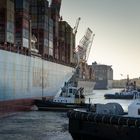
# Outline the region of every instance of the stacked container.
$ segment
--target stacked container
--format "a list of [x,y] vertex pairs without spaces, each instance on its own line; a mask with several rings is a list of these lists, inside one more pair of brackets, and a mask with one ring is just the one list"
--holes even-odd
[[59,36],[58,31],[59,33],[59,21],[60,13],[59,15],[61,4],[61,0],[52,0],[51,5],[51,17],[53,20],[54,24],[53,29],[54,39],[53,40],[54,50],[53,54],[55,59],[59,59],[60,55],[59,57],[59,48],[58,44]]
[[72,28],[71,27],[67,22],[66,27],[66,33],[65,37],[66,35],[65,41],[66,39],[65,47],[66,47],[65,51],[66,57],[66,63],[70,64],[70,58],[72,51],[71,53],[72,49]]
[[[40,54],[42,54],[44,57],[48,57],[46,56],[52,55],[53,48],[53,46],[49,41],[49,25],[53,26],[52,23],[53,25],[52,21],[51,23],[49,17],[49,8],[48,6],[49,4],[47,0],[31,0],[30,3],[30,12],[31,18],[32,24],[31,22],[32,29],[32,33],[36,36],[37,40],[36,47],[38,49]],[[52,50],[52,51],[49,51],[49,46],[51,46]],[[52,37],[53,39],[53,34]],[[48,23],[50,22],[50,24]],[[50,35],[51,37],[51,34]]]
[[65,62],[65,22],[64,21],[60,21],[59,24],[59,59],[63,62]]
[[50,17],[49,20],[49,55],[53,57],[53,21]]
[[18,47],[27,48],[27,49],[29,48],[30,38],[30,25],[29,27],[30,23],[29,10],[29,0],[15,0],[15,28],[16,26],[15,33],[16,33],[15,36],[15,42]]
[[59,56],[60,60],[64,61],[65,63],[69,64],[71,63],[71,59],[73,52],[73,48],[74,46],[73,47],[74,42],[73,44],[74,40],[73,34],[72,30],[73,31],[70,25],[65,21],[60,21],[59,24]]
[[3,43],[14,44],[15,33],[14,22],[14,1],[12,0],[0,0],[0,43]]

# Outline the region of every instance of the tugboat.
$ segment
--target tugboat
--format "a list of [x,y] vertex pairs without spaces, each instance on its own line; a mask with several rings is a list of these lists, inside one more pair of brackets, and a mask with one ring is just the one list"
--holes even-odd
[[139,90],[136,86],[136,82],[134,81],[135,82],[130,82],[129,77],[128,75],[127,79],[126,86],[122,91],[118,92],[117,92],[114,94],[106,94],[104,95],[105,99],[132,99],[136,96],[140,95],[140,88]]
[[69,120],[69,131],[72,136],[74,140],[98,140],[139,140],[140,138],[140,99],[135,99],[128,107],[128,112],[124,112],[124,111],[121,105],[117,103],[97,104],[92,105],[87,109],[76,109],[72,110],[67,113]]
[[135,90],[131,89],[133,90],[122,90],[121,92],[117,92],[114,94],[106,94],[104,95],[105,99],[133,99],[136,95],[140,95],[140,90]]
[[60,93],[59,95],[54,97],[55,98],[51,100],[47,100],[44,98],[41,100],[35,100],[35,104],[38,108],[40,110],[45,110],[62,111],[67,111],[71,109],[78,108],[84,108],[88,105],[86,104],[85,103],[85,97],[83,93],[84,92],[84,88],[80,87],[80,88],[72,86],[66,86],[62,88]]

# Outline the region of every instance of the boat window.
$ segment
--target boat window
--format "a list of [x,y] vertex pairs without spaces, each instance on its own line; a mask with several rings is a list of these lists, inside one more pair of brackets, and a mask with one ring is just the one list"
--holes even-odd
[[73,89],[73,94],[76,94],[77,93],[77,89]]
[[138,115],[140,115],[140,109],[138,109]]
[[72,89],[69,89],[69,93],[72,93]]

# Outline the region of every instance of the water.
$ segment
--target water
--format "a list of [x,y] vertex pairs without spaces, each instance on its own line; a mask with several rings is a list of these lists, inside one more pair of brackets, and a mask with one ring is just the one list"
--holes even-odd
[[[67,114],[65,113],[59,112],[37,111],[34,111],[30,112],[21,112],[16,115],[1,119],[0,120],[0,140],[72,140],[72,138],[68,131],[68,121]],[[118,91],[116,90],[94,90],[92,95],[87,96],[86,101],[87,102],[89,101],[89,97],[92,103],[99,103],[116,102],[120,103],[123,107],[126,112],[127,110],[127,106],[133,101],[131,100],[114,100],[104,99],[104,94],[106,93],[110,93]]]
[[109,102],[113,102],[121,104],[124,110],[124,111],[128,111],[128,105],[132,103],[132,100],[127,100],[113,99],[104,99],[104,94],[111,93],[112,94],[116,92],[118,92],[122,89],[111,89],[109,90],[94,90],[92,95],[87,96],[86,98],[86,102],[89,103],[89,99],[90,97],[90,102],[93,103],[100,103],[105,104]]
[[67,140],[73,140],[68,132],[68,119],[66,113],[52,112],[48,112],[34,111],[32,112],[22,112],[17,115],[5,118],[0,120],[0,140]]

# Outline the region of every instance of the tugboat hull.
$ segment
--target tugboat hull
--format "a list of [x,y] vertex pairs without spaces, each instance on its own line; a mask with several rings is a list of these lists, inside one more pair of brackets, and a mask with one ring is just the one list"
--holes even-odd
[[104,95],[105,99],[133,99],[134,97],[134,95],[124,95],[116,94],[118,95],[114,94],[106,94]]
[[59,103],[51,101],[47,100],[49,101],[43,100],[35,100],[35,105],[37,106],[38,110],[45,111],[62,111],[67,112],[65,111],[71,110],[75,108],[87,108],[88,104],[81,104],[67,103]]
[[68,112],[69,122],[69,131],[73,138],[75,140],[97,140],[139,140],[140,138],[140,119],[136,118],[124,117],[121,116],[107,115],[96,114],[79,111],[74,111],[74,110]]

